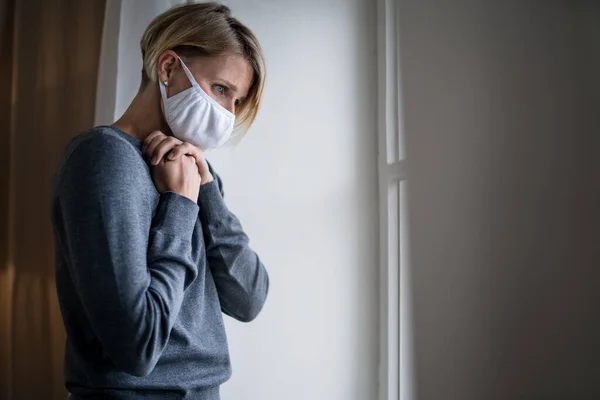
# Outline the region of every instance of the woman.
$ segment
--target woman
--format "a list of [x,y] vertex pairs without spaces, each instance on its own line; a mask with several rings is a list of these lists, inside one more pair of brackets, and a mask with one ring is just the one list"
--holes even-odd
[[222,312],[242,321],[252,321],[261,310],[268,291],[268,276],[237,220],[223,202],[221,183],[203,157],[203,150],[219,147],[228,140],[235,126],[246,129],[255,118],[262,96],[265,75],[263,59],[258,42],[250,30],[230,16],[229,8],[214,3],[183,5],[158,16],[147,29],[141,41],[143,68],[141,88],[124,115],[114,125],[97,127],[74,138],[68,146],[53,181],[52,220],[55,234],[57,291],[67,335],[65,363],[66,386],[72,399],[219,399],[219,386],[230,377],[231,371]]

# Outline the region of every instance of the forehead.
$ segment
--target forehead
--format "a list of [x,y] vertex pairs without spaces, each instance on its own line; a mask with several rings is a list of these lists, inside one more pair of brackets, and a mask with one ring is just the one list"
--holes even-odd
[[253,70],[249,62],[243,57],[239,55],[223,55],[214,57],[202,57],[194,60],[190,68],[191,71],[196,78],[215,80],[224,80],[236,86],[238,90],[238,94],[246,95],[249,90],[252,83],[253,75]]

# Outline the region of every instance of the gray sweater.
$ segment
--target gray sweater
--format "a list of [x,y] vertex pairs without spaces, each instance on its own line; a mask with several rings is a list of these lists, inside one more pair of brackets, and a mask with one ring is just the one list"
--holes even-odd
[[171,191],[160,196],[153,183],[150,170],[141,153],[141,142],[117,129],[105,126],[92,129],[74,138],[68,146],[53,180],[51,211],[55,240],[57,292],[67,335],[65,362],[66,387],[75,399],[178,399],[219,400],[219,386],[231,376],[231,370],[222,312],[241,321],[249,321],[255,318],[263,306],[268,290],[268,276],[258,257],[252,250],[238,220],[224,204],[220,178],[201,187],[198,204]]

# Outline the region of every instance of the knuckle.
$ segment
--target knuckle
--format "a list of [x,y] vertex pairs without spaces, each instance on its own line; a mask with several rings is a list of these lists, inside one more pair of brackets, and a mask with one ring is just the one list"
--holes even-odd
[[160,135],[165,135],[162,132],[157,130],[158,131],[154,131],[148,138],[148,140],[152,140],[156,138],[162,136]]
[[162,150],[172,147],[170,142],[169,142],[165,140],[165,141],[162,142],[159,146],[160,149]]

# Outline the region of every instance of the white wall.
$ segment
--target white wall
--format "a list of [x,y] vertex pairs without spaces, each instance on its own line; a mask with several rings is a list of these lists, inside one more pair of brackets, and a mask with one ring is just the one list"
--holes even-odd
[[[377,337],[378,299],[376,133],[376,56],[375,3],[368,0],[310,0],[304,1],[234,0],[223,2],[232,7],[233,14],[253,29],[262,43],[267,60],[268,80],[263,109],[255,125],[235,150],[212,154],[209,158],[224,180],[227,202],[240,219],[271,275],[271,292],[263,313],[252,324],[243,324],[227,319],[227,326],[234,371],[233,379],[223,387],[223,399],[300,400],[373,400],[377,392]],[[138,41],[153,12],[155,2],[125,1],[123,15],[133,13],[146,21],[122,27],[118,61],[116,114],[122,112],[137,89],[141,69]]]
[[598,60],[600,54],[599,3],[590,1],[468,1],[400,0],[403,97],[409,172],[409,193],[417,390],[419,400],[600,399],[599,356],[600,320],[598,310],[600,291],[600,139]]
[[223,399],[322,400],[370,400],[376,397],[377,351],[377,269],[376,86],[376,54],[375,9],[369,0],[251,1],[225,1],[237,16],[254,30],[262,44],[267,58],[269,80],[263,109],[256,124],[235,151],[210,157],[224,178],[228,203],[239,215],[268,268],[271,276],[271,294],[263,314],[254,324],[244,325],[227,323],[235,374],[223,391]]
[[96,101],[96,111],[95,119],[96,125],[113,123],[125,111],[138,90],[141,78],[142,64],[140,48],[140,39],[145,29],[155,16],[175,5],[186,2],[182,0],[106,0],[105,24],[104,25]]

